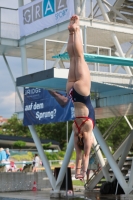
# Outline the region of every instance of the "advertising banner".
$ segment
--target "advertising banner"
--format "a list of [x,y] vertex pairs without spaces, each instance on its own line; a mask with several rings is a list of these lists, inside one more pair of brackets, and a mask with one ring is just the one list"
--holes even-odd
[[70,18],[74,13],[74,1],[72,0],[36,0],[31,3],[27,4],[26,5],[19,8],[19,16],[20,32],[20,36],[26,36],[32,34],[60,23],[64,21],[69,20]]
[[74,109],[73,104],[70,99],[68,99],[65,92],[60,91],[48,90],[37,88],[24,88],[24,117],[23,124],[27,126],[28,125],[45,124],[49,123],[62,122],[72,120],[74,119]]

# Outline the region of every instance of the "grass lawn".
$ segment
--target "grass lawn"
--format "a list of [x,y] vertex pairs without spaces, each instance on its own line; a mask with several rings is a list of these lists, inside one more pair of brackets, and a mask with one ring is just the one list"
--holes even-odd
[[84,186],[84,182],[83,182],[79,180],[72,180],[73,184],[73,185],[78,186]]

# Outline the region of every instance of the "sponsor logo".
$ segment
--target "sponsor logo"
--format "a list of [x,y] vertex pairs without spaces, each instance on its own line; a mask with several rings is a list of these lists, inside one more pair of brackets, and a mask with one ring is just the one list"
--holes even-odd
[[44,17],[55,14],[54,15],[56,20],[60,19],[65,16],[68,10],[67,5],[67,0],[44,0],[34,4],[33,4],[25,9],[23,11],[23,23],[26,24],[30,24]]
[[43,89],[39,88],[25,88],[24,91],[24,95],[28,98],[39,99],[43,97]]
[[38,3],[33,5],[23,10],[23,23],[26,24],[30,24],[35,21],[41,19],[43,17],[42,10],[42,2],[40,2]]

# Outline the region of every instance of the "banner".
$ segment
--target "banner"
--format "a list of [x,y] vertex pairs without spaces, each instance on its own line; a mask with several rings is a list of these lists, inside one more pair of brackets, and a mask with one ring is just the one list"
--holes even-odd
[[20,32],[20,36],[26,36],[50,27],[60,23],[64,21],[69,20],[70,18],[74,13],[74,1],[72,0],[36,0],[31,3],[27,4],[26,5],[19,8],[19,16]]
[[74,115],[74,109],[73,104],[70,99],[69,100],[65,93],[65,92],[60,91],[48,90],[37,88],[24,88],[24,117],[23,124],[27,126],[28,125],[45,124],[49,123],[62,122],[66,121],[73,120],[75,116]]

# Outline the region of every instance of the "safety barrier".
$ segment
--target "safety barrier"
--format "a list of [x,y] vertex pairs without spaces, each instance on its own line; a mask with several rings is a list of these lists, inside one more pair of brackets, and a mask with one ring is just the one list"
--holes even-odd
[[0,173],[0,192],[23,191],[31,191],[33,189],[33,185],[35,181],[36,183],[37,190],[40,190],[44,188],[51,188],[51,185],[45,171],[41,172],[33,173],[32,172],[26,173],[18,172],[12,173],[14,172],[6,173],[7,172]]

